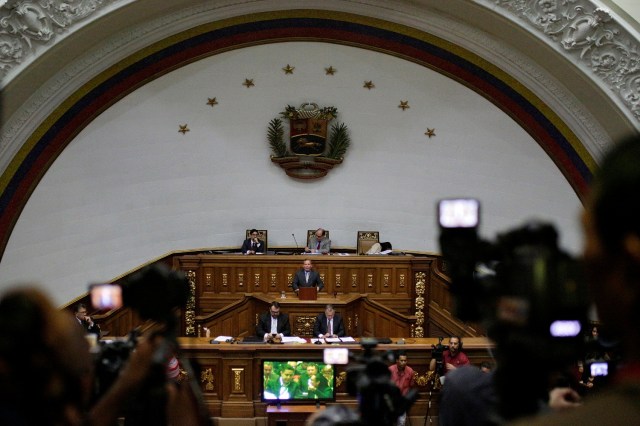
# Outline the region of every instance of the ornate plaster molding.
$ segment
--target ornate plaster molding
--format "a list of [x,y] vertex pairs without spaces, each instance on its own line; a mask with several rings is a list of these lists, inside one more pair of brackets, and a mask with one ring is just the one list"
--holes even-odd
[[640,45],[637,35],[626,27],[621,19],[595,1],[581,0],[482,0],[483,3],[492,3],[498,6],[504,13],[522,21],[531,30],[537,33],[555,48],[584,69],[587,74],[604,87],[614,93],[635,119],[640,121]]
[[[71,62],[63,69],[53,75],[47,83],[37,89],[8,122],[2,123],[0,135],[0,170],[4,170],[21,142],[49,112],[49,107],[64,99],[81,83],[134,51],[162,38],[194,25],[216,19],[222,19],[247,13],[271,10],[272,3],[268,1],[229,0],[224,2],[207,3],[180,9],[175,13],[152,20],[113,35],[102,43]],[[578,100],[545,71],[518,52],[478,30],[453,18],[440,14],[426,14],[422,8],[409,6],[399,9],[401,2],[392,10],[386,1],[366,0],[327,1],[324,7],[343,11],[377,17],[383,12],[385,19],[422,30],[451,41],[490,60],[525,83],[546,102],[552,105],[596,158],[602,147],[609,143],[609,138],[604,130]],[[126,0],[67,0],[77,8],[83,8],[84,13],[77,12],[75,20],[69,18],[67,26],[56,26],[58,32],[71,32],[84,16],[86,23],[91,4],[97,7],[126,3]],[[495,11],[498,2],[504,13],[518,20],[516,6],[541,2],[546,0],[474,0]],[[17,0],[0,8],[0,22],[20,4],[46,4],[44,10],[64,9],[62,0]],[[0,51],[0,67],[7,53],[4,43],[7,30],[0,24]],[[50,37],[48,42],[38,41],[39,46],[51,46],[56,37]],[[576,5],[578,0],[564,0]],[[46,36],[35,36],[42,39]]]
[[9,71],[37,55],[39,48],[47,48],[54,44],[61,33],[74,31],[72,27],[95,14],[99,10],[110,4],[121,0],[17,0],[7,2],[0,10],[0,81],[7,75]]

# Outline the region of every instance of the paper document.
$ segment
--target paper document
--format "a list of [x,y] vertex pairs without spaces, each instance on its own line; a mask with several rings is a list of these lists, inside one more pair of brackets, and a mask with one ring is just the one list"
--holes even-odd
[[224,342],[233,340],[233,337],[229,336],[218,336],[213,340],[219,342]]
[[329,338],[325,337],[325,339],[324,339],[326,343],[340,343],[341,341],[341,339],[337,337],[333,338]]
[[282,342],[285,343],[306,343],[306,340],[302,338],[295,336],[286,336],[282,337]]
[[340,341],[347,343],[353,343],[357,341],[352,337],[343,337],[339,339],[342,340]]

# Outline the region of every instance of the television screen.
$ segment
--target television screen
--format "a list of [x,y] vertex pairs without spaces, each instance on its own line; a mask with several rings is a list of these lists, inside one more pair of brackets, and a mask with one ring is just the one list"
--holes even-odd
[[262,402],[310,403],[335,401],[335,378],[333,365],[324,363],[321,359],[266,359],[261,361],[262,380],[261,393]]

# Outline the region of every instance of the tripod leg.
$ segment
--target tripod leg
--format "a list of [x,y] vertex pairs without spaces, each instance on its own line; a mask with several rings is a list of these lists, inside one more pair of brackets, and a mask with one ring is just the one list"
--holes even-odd
[[429,395],[428,404],[423,426],[427,426],[427,422],[429,421],[429,414],[431,406],[431,401],[432,393],[430,390]]

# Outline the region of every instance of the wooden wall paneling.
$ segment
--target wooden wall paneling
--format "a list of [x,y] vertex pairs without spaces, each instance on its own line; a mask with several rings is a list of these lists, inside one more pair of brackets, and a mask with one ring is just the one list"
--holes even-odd
[[364,283],[363,284],[366,289],[365,293],[374,293],[379,294],[385,291],[381,288],[378,271],[376,268],[372,268],[364,267],[362,271]]
[[219,293],[219,289],[217,292],[215,287],[219,284],[216,276],[215,275],[215,269],[212,267],[200,267],[199,270],[200,280],[201,286],[200,284],[198,294],[200,297],[205,296],[210,296]]
[[254,417],[253,398],[253,379],[254,375],[253,366],[253,354],[242,351],[234,354],[233,358],[224,358],[222,362],[223,366],[222,370],[223,401],[221,415],[224,417]]
[[240,266],[236,265],[236,266],[232,268],[233,279],[231,288],[233,293],[246,293],[251,291],[249,281],[250,283],[250,279],[247,268],[245,265]]
[[[350,267],[347,272],[348,276],[349,289],[349,293],[367,293],[367,291],[364,283],[363,276],[361,269],[354,267]],[[370,293],[374,293],[373,291]]]
[[397,295],[407,296],[408,297],[411,293],[413,280],[410,268],[398,267],[394,268],[394,272],[393,293]]
[[212,416],[217,417],[222,415],[222,394],[221,390],[222,376],[222,366],[221,357],[219,353],[211,351],[198,351],[197,354],[189,354],[193,366],[196,361],[201,375],[195,380],[199,383],[206,404]]
[[[328,292],[340,294],[349,294],[349,289],[347,285],[346,271],[344,267],[334,266],[331,270],[331,277],[327,279],[329,282]],[[325,286],[328,284],[325,282]]]

